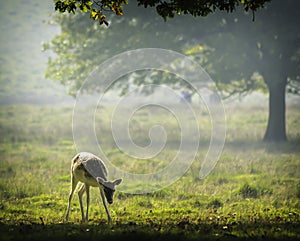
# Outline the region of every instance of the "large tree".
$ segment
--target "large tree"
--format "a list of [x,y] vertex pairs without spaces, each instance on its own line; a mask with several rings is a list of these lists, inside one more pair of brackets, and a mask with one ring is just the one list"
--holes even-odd
[[[57,58],[49,61],[47,75],[69,86],[72,94],[78,89],[89,72],[105,59],[115,54],[128,49],[143,47],[156,47],[169,48],[191,54],[205,66],[222,91],[227,95],[238,94],[251,91],[262,87],[262,79],[269,91],[269,118],[264,140],[269,141],[286,141],[285,120],[285,92],[287,84],[291,84],[291,90],[297,92],[297,84],[299,80],[299,28],[296,23],[299,15],[299,1],[287,0],[284,4],[278,0],[274,0],[266,9],[256,12],[255,22],[250,21],[252,17],[239,10],[234,14],[224,14],[220,11],[200,20],[189,17],[178,17],[171,21],[164,22],[159,20],[156,14],[150,9],[136,8],[133,3],[124,8],[125,15],[121,17],[111,15],[107,17],[111,23],[108,29],[91,22],[84,14],[90,9],[83,9],[81,13],[71,16],[64,15],[56,16],[56,21],[60,23],[63,32],[58,36],[46,47],[51,49],[57,54]],[[166,11],[160,11],[162,1],[137,1],[145,6],[156,7],[157,12],[164,17],[171,17],[181,12],[196,16],[201,15],[205,16],[217,9],[231,11],[238,7],[238,3],[242,4],[244,9],[254,11],[266,1],[214,1],[209,5],[209,1],[205,1],[206,5],[201,5],[201,9],[207,7],[211,10],[197,12],[194,7],[189,9],[188,4],[199,4],[204,1],[171,1],[164,5],[174,14],[161,14]],[[101,15],[97,9],[90,8],[91,16],[99,19]],[[186,6],[171,4],[175,2],[187,2]],[[118,5],[120,8],[116,14],[119,15],[123,13],[122,5]],[[118,9],[114,6],[109,8],[114,12]],[[102,12],[106,9],[98,3]],[[101,24],[107,18],[102,16]],[[92,14],[98,11],[98,17]],[[79,1],[83,4],[90,1]],[[120,87],[126,89],[126,84]],[[77,9],[81,6],[74,4]],[[139,79],[138,84],[144,83]],[[77,1],[68,1],[69,4]],[[190,25],[194,28],[185,27]]]
[[[300,94],[300,29],[298,23],[298,18],[300,15],[300,1],[288,0],[283,3],[278,0],[274,0],[264,10],[257,12],[255,23],[251,23],[241,14],[235,14],[234,17],[230,16],[222,16],[222,23],[219,28],[212,31],[203,38],[199,33],[201,41],[214,48],[207,53],[207,50],[202,48],[190,52],[203,60],[204,50],[208,56],[206,61],[214,63],[212,74],[220,87],[220,89],[226,90],[230,94],[247,92],[256,89],[263,88],[260,79],[264,81],[269,94],[269,115],[267,127],[264,137],[264,141],[272,141],[279,142],[287,140],[286,134],[285,113],[285,96],[287,91],[296,94]],[[219,44],[221,40],[224,44]]]

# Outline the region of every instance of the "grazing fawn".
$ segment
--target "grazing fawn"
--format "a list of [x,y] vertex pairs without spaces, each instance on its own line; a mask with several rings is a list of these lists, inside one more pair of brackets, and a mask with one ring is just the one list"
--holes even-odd
[[[112,220],[110,213],[107,206],[106,199],[109,204],[113,204],[113,196],[115,191],[115,187],[121,183],[123,179],[118,179],[114,181],[107,181],[107,169],[105,165],[102,160],[98,157],[90,153],[86,152],[81,152],[76,155],[72,160],[71,167],[71,190],[69,194],[67,211],[66,214],[66,222],[69,217],[71,201],[78,182],[81,182],[82,184],[78,192],[80,206],[82,217],[82,221],[84,222],[88,221],[88,214],[90,198],[90,187],[99,187],[100,193],[102,200],[104,206],[108,217],[108,222],[111,222]],[[86,191],[86,215],[84,215],[84,210],[83,206],[82,197]]]

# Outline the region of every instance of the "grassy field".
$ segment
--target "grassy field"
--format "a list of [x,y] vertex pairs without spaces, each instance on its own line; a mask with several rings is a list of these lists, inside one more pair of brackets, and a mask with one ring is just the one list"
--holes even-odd
[[[114,204],[109,207],[114,220],[112,225],[107,225],[105,212],[97,189],[93,189],[91,194],[90,221],[82,225],[78,199],[74,197],[69,223],[64,222],[63,216],[66,210],[67,198],[70,186],[70,160],[76,154],[72,134],[72,106],[36,105],[12,105],[0,107],[0,240],[155,240],[300,240],[300,114],[298,106],[289,106],[287,114],[287,131],[291,142],[280,145],[261,143],[267,120],[266,109],[256,106],[248,107],[226,106],[227,120],[227,137],[225,147],[217,166],[205,180],[199,180],[198,175],[201,162],[195,161],[185,175],[169,187],[150,194],[136,195],[116,192]],[[134,165],[116,149],[112,140],[107,137],[106,146],[106,154],[117,164],[131,171],[154,171],[164,166],[172,154],[171,148],[155,160],[153,170],[144,162]],[[151,123],[144,112],[140,117],[139,123],[151,126]],[[139,141],[144,142],[138,129],[133,126],[133,131]],[[202,159],[205,154],[201,149],[197,155],[197,160]],[[105,136],[108,131],[102,128],[101,133]],[[203,146],[208,141],[204,138]],[[109,120],[104,118],[104,122]]]

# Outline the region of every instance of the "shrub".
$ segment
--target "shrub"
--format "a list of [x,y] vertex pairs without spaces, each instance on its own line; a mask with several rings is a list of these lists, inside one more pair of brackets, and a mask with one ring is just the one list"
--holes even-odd
[[246,183],[247,184],[245,184],[240,188],[239,193],[240,194],[241,194],[243,198],[256,198],[258,197],[258,193],[259,193],[257,188],[253,187]]
[[223,204],[220,200],[216,199],[212,200],[212,201],[208,203],[207,207],[210,208],[218,208],[223,206]]
[[298,183],[296,192],[296,196],[300,199],[300,183]]

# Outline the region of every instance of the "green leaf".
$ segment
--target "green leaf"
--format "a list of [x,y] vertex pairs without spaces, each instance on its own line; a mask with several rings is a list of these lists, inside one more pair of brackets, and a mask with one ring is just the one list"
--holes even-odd
[[94,8],[93,10],[92,8],[91,15],[90,17],[94,20],[97,20],[99,17],[100,11],[98,10],[97,12]]

